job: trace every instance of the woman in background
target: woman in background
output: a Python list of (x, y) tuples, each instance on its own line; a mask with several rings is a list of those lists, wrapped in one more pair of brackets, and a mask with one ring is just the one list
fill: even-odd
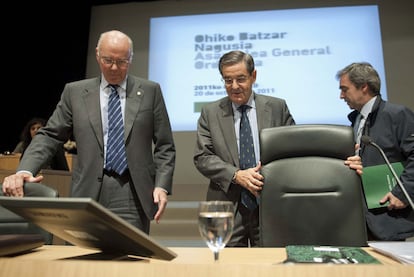
[[(46, 125), (46, 120), (42, 118), (33, 118), (28, 121), (22, 131), (20, 138), (20, 142), (16, 146), (13, 153), (21, 153), (21, 157), (23, 156), (26, 149), (30, 143), (32, 139), (40, 128)], [(59, 148), (52, 160), (47, 164), (42, 167), (46, 169), (63, 170), (69, 170), (69, 168), (66, 160), (64, 148)]]

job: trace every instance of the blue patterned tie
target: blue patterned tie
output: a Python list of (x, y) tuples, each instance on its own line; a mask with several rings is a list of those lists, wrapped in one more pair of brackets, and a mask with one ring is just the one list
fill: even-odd
[(360, 144), (360, 140), (361, 140), (362, 133), (365, 123), (365, 119), (363, 115), (361, 114), (360, 113), (357, 117), (356, 124), (355, 122), (354, 129), (355, 139), (356, 143)]
[[(251, 129), (247, 115), (247, 111), (250, 107), (247, 105), (243, 105), (238, 108), (242, 113), (240, 124), (239, 142), (240, 146), (239, 153), (239, 158), (240, 168), (243, 169), (251, 168), (256, 166), (256, 162), (254, 148), (252, 133)], [(241, 195), (241, 203), (245, 206), (250, 210), (254, 210), (257, 206), (257, 201), (255, 196), (251, 192), (244, 188), (242, 188)]]
[[(361, 144), (362, 131), (363, 131), (365, 123), (365, 118), (361, 113), (357, 115), (356, 121), (354, 127), (354, 131), (355, 141), (357, 144)], [(361, 146), (359, 149), (355, 151), (355, 154), (358, 155), (361, 149)]]
[(111, 93), (109, 97), (108, 110), (108, 139), (107, 143), (106, 164), (106, 169), (109, 171), (114, 171), (120, 175), (126, 170), (127, 166), (127, 162), (125, 149), (124, 136), (124, 129), (122, 117), (120, 98), (117, 92), (117, 86), (110, 85)]

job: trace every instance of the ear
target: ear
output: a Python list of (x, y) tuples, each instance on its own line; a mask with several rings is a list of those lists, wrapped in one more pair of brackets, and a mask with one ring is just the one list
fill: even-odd
[(98, 62), (99, 64), (99, 52), (98, 48), (95, 49), (96, 59)]
[(364, 94), (369, 94), (373, 93), (371, 92), (369, 87), (365, 82), (365, 84), (361, 86), (361, 89)]
[(256, 76), (257, 72), (255, 68), (251, 75), (253, 80), (253, 84), (256, 80)]

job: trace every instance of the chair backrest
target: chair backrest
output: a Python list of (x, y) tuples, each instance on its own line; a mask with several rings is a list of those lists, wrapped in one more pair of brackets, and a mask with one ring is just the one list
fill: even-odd
[(260, 245), (264, 247), (283, 247), (289, 245), (324, 245), (347, 246), (367, 246), (367, 236), (363, 205), (364, 200), (360, 176), (353, 170), (344, 164), (344, 159), (355, 154), (354, 146), (353, 131), (351, 127), (339, 125), (313, 125), (295, 125), (263, 129), (260, 133), (260, 146), (262, 167), (261, 172), (265, 179), (260, 201)]
[[(53, 235), (43, 229), (5, 208), (0, 205), (0, 234), (41, 234), (44, 238), (46, 244), (52, 244), (53, 240)], [(38, 197), (58, 197), (58, 191), (46, 185), (38, 183), (25, 183), (24, 188), (25, 196)], [(4, 196), (3, 195), (0, 184), (0, 196)]]

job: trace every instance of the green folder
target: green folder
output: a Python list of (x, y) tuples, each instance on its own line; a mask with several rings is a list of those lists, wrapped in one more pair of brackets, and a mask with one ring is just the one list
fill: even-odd
[[(372, 209), (377, 208), (384, 207), (388, 204), (380, 205), (379, 200), (383, 198), (385, 194), (392, 190), (392, 189), (397, 183), (392, 173), (387, 164), (382, 164), (380, 165), (364, 167), (363, 170), (362, 179), (363, 187), (368, 208), (368, 209)], [(396, 174), (400, 176), (404, 168), (401, 162), (397, 162), (391, 164)]]

